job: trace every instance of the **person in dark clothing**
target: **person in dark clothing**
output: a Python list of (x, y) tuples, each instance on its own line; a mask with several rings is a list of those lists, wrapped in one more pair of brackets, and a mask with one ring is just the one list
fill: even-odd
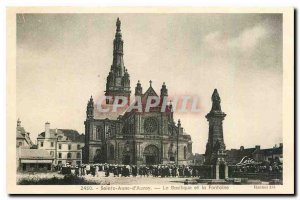
[(91, 175), (94, 176), (95, 176), (96, 173), (95, 172), (96, 169), (94, 165), (92, 166), (91, 167)]
[(110, 171), (108, 167), (105, 172), (105, 177), (109, 177), (110, 173)]
[(75, 175), (78, 176), (79, 176), (79, 167), (77, 165), (75, 168)]
[(116, 165), (113, 170), (114, 176), (114, 177), (118, 177), (119, 175), (118, 171), (118, 167)]
[(135, 177), (137, 176), (137, 167), (136, 166), (132, 166), (132, 176)]

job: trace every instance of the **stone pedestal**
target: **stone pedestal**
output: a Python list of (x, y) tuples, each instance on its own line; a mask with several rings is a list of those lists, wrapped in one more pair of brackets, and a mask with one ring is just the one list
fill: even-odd
[[(227, 179), (228, 177), (228, 167), (226, 163), (222, 164), (224, 163), (220, 164), (217, 164), (212, 167), (212, 178), (215, 179), (219, 180), (220, 179)], [(222, 177), (220, 177), (220, 165), (224, 165), (224, 178)]]

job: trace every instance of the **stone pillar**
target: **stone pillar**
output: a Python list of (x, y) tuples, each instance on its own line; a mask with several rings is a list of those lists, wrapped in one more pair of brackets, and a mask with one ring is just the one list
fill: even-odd
[[(114, 144), (114, 164), (117, 164), (118, 156), (118, 151), (117, 142), (115, 139)], [(116, 138), (116, 135), (115, 136)]]
[(96, 128), (98, 127), (94, 126), (92, 125), (94, 124), (90, 123), (90, 128), (91, 132), (90, 130), (91, 135), (90, 136), (90, 140), (95, 140), (96, 139), (97, 129)]
[(226, 163), (225, 168), (225, 179), (229, 178), (228, 177), (228, 167)]
[(166, 164), (168, 161), (168, 143), (164, 142), (163, 145), (163, 160), (162, 158), (163, 164)]
[(219, 165), (214, 166), (216, 167), (215, 170), (216, 168), (215, 175), (215, 179), (217, 179), (218, 181), (219, 177)]
[(137, 144), (137, 163), (136, 161), (137, 166), (140, 166), (143, 162), (142, 152), (141, 145), (143, 143), (140, 142), (135, 143)]

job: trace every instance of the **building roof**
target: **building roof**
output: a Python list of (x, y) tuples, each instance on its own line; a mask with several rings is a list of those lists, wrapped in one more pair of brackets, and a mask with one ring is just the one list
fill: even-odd
[(33, 144), (33, 142), (32, 142), (30, 137), (30, 133), (25, 131), (25, 129), (21, 126), (20, 125), (16, 127), (16, 139), (21, 139), (25, 140), (28, 144), (30, 146), (34, 145)]
[[(69, 140), (73, 142), (84, 142), (84, 138), (85, 138), (84, 134), (79, 134), (79, 132), (75, 130), (69, 129), (50, 129), (50, 138), (54, 138), (61, 137), (59, 140), (65, 141), (63, 140)], [(43, 132), (38, 135), (38, 139), (44, 139), (45, 137), (45, 132)]]
[(266, 149), (262, 149), (263, 154), (267, 156), (277, 154), (282, 154), (283, 152), (283, 147), (281, 146), (282, 147), (277, 147)]
[(244, 148), (227, 150), (228, 160), (228, 164), (235, 164), (239, 162), (242, 158), (246, 156), (249, 157), (254, 157), (252, 156), (257, 155), (270, 156), (276, 154), (282, 154), (283, 148), (282, 146), (265, 149), (260, 149), (259, 145), (255, 148)]
[(22, 159), (53, 159), (53, 158), (49, 153), (48, 151), (40, 149), (30, 149), (20, 148), (20, 154), (19, 158)]
[(19, 139), (25, 139), (25, 135), (18, 131), (17, 130), (16, 138)]

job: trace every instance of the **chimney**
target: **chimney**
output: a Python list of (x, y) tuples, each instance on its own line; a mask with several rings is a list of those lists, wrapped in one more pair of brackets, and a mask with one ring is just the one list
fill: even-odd
[(255, 148), (256, 150), (260, 150), (260, 145), (256, 145)]
[(45, 124), (45, 138), (50, 138), (50, 124), (51, 123), (47, 122)]
[(243, 151), (244, 150), (244, 146), (240, 146), (240, 151)]
[(283, 148), (281, 147), (283, 147), (283, 143), (279, 143), (279, 147)]

